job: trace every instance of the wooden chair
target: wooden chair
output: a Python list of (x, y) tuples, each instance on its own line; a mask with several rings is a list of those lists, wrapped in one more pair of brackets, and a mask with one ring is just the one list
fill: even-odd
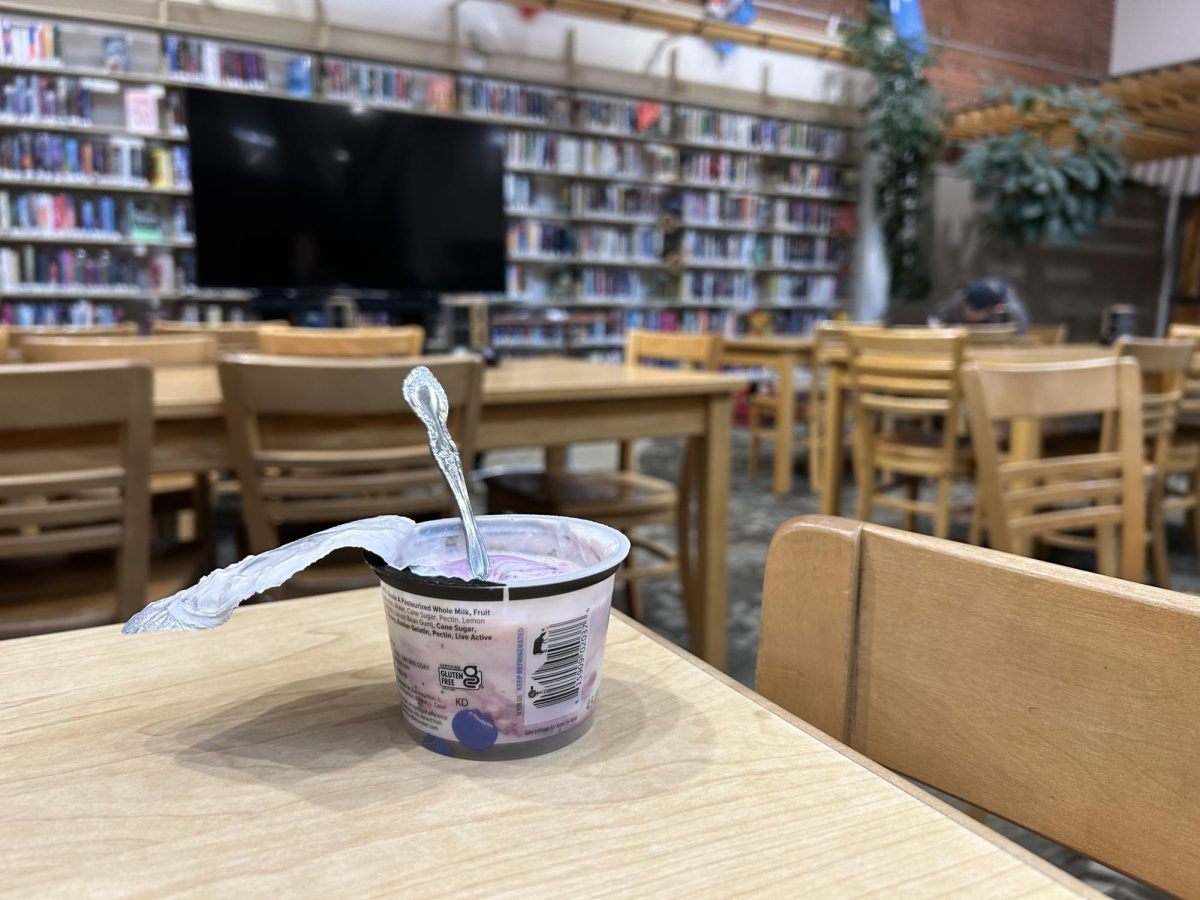
[(967, 346), (1004, 346), (1014, 343), (1018, 336), (1016, 323), (1006, 323), (1004, 324), (985, 324), (968, 326), (964, 327), (967, 337)]
[(1057, 324), (1030, 324), (1025, 336), (1033, 345), (1042, 346), (1060, 346), (1066, 343), (1068, 328), (1066, 323)]
[(144, 362), (112, 362), (0, 366), (0, 637), (17, 637), (124, 621), (152, 599), (169, 595), (198, 577), (196, 557), (186, 552), (159, 557), (151, 568), (149, 532), (149, 469), (153, 427), (151, 371)]
[[(1200, 556), (1200, 468), (1200, 350), (1193, 357), (1193, 362), (1185, 379), (1175, 436), (1166, 467), (1167, 484), (1163, 504), (1164, 512), (1184, 511), (1188, 518), (1198, 559)], [(1167, 332), (1170, 338), (1192, 340), (1200, 347), (1200, 325), (1172, 324)], [(1183, 483), (1181, 490), (1174, 488), (1170, 482), (1171, 475)]]
[[(153, 367), (180, 365), (210, 365), (216, 362), (218, 345), (214, 335), (180, 334), (172, 335), (105, 337), (78, 336), (68, 337), (26, 337), (22, 344), (22, 358), (28, 362), (61, 362), (115, 359), (137, 359), (146, 361)], [(213, 513), (213, 484), (209, 472), (155, 472), (151, 478), (152, 506), (157, 535), (182, 542), (200, 539), (212, 560), (215, 550), (215, 525)]]
[(1142, 379), (1142, 417), (1147, 463), (1147, 540), (1150, 546), (1154, 581), (1160, 587), (1170, 589), (1171, 579), (1166, 532), (1165, 503), (1166, 475), (1173, 445), (1180, 403), (1183, 395), (1184, 383), (1196, 350), (1195, 341), (1180, 339), (1122, 338), (1116, 344), (1117, 354), (1137, 359)]
[(0, 364), (2, 364), (7, 360), (10, 346), (10, 337), (8, 328), (0, 326)]
[(31, 338), (68, 337), (128, 337), (138, 334), (138, 325), (133, 322), (124, 322), (113, 325), (72, 326), (66, 325), (42, 326), (17, 326), (8, 329), (10, 346), (20, 354), (24, 340)]
[[(219, 366), (229, 436), (239, 482), (250, 552), (260, 553), (308, 531), (363, 517), (391, 513), (414, 516), (453, 515), (453, 501), (429, 452), (427, 434), (402, 397), (403, 378), (418, 364), (428, 365), (445, 388), (450, 405), (449, 426), (468, 469), (473, 458), (482, 391), (482, 362), (476, 357), (431, 357), (424, 359), (329, 360), (241, 354), (222, 357)], [(292, 595), (368, 586), (376, 581), (357, 553), (335, 555), (291, 580), (282, 593)]]
[[(850, 333), (850, 381), (854, 392), (855, 424), (855, 468), (859, 494), (858, 517), (866, 522), (877, 505), (903, 510), (906, 528), (913, 530), (918, 513), (932, 514), (936, 536), (948, 537), (953, 511), (969, 511), (971, 506), (953, 506), (952, 497), (953, 480), (971, 476), (971, 458), (960, 427), (961, 393), (959, 376), (966, 338), (963, 329), (901, 328)], [(917, 494), (922, 479), (931, 479), (938, 485), (935, 502), (920, 501)], [(886, 493), (901, 484), (907, 488), (905, 497)], [(931, 427), (933, 417), (940, 421)]]
[[(1145, 492), (1140, 375), (1137, 363), (1129, 358), (1115, 358), (1053, 363), (967, 363), (962, 371), (980, 488), (992, 547), (1029, 556), (1032, 540), (1044, 537), (1059, 539), (1062, 534), (1082, 530), (1094, 532), (1099, 571), (1140, 582), (1144, 575)], [(1099, 414), (1114, 418), (1094, 452), (1047, 458), (1042, 455), (1036, 428), (1040, 420)], [(1001, 422), (1010, 430), (1007, 452), (1000, 446)], [(1118, 554), (1117, 530), (1122, 537)]]
[(210, 335), (180, 335), (167, 336), (93, 337), (26, 337), (22, 344), (22, 358), (28, 362), (54, 362), (89, 361), (107, 359), (141, 359), (154, 366), (187, 365), (210, 365), (216, 362), (218, 345), (215, 337)]
[[(673, 575), (679, 576), (685, 603), (690, 602), (692, 575), (690, 490), (695, 480), (692, 452), (684, 447), (678, 490), (671, 482), (635, 472), (632, 445), (624, 444), (621, 450), (620, 472), (593, 472), (544, 470), (503, 472), (486, 478), (489, 513), (550, 514), (594, 520), (620, 530), (628, 536), (633, 548), (619, 576), (626, 587), (631, 613), (640, 620), (643, 613), (639, 587), (644, 579)], [(705, 370), (715, 369), (720, 350), (720, 336), (670, 334), (633, 330), (626, 335), (626, 366), (665, 362)], [(677, 551), (634, 533), (642, 526), (674, 523)], [(652, 557), (649, 563), (639, 561), (639, 551)]]
[(162, 320), (157, 320), (152, 323), (152, 333), (166, 335), (193, 334), (210, 335), (216, 337), (220, 352), (231, 352), (254, 351), (258, 349), (258, 332), (265, 327), (278, 328), (289, 327), (287, 320), (273, 320), (246, 322), (224, 322), (211, 324), (199, 322), (178, 322)]
[(1177, 896), (1200, 896), (1200, 805), (1194, 801), (1200, 761), (1200, 697), (1195, 664), (1200, 655), (1200, 599), (980, 548), (842, 519), (806, 517), (784, 524), (771, 542), (766, 566), (756, 684), (759, 693), (883, 766), (984, 809)]
[(321, 357), (382, 357), (389, 356), (412, 357), (422, 355), (426, 331), (419, 326), (396, 327), (359, 328), (264, 328), (258, 332), (258, 348), (263, 353), (279, 355)]
[(848, 322), (840, 321), (821, 321), (815, 326), (807, 423), (809, 470), (809, 481), (814, 493), (820, 493), (826, 456), (835, 460), (834, 465), (844, 465), (845, 421), (829, 422), (829, 398), (832, 391), (842, 391), (847, 385), (846, 371), (849, 359), (849, 334), (883, 328), (881, 321)]

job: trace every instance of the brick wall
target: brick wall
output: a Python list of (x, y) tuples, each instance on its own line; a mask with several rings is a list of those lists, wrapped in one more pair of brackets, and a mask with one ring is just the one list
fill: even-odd
[[(953, 110), (977, 102), (983, 82), (980, 72), (1032, 84), (1061, 83), (1107, 74), (1108, 70), (1115, 0), (921, 0), (929, 37), (934, 38), (938, 64), (930, 76)], [(865, 18), (868, 0), (775, 0), (779, 3), (859, 21)], [(936, 40), (947, 41), (949, 45), (936, 46)]]

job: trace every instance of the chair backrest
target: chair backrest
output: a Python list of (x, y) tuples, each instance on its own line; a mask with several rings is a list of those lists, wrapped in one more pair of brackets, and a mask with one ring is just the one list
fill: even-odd
[(216, 336), (220, 352), (255, 351), (258, 346), (258, 332), (266, 327), (277, 328), (289, 327), (287, 320), (275, 320), (244, 322), (224, 322), (211, 324), (200, 322), (181, 322), (162, 320), (157, 320), (152, 323), (152, 334), (197, 334)]
[(1180, 405), (1180, 421), (1193, 426), (1200, 424), (1200, 325), (1173, 324), (1169, 326), (1168, 338), (1191, 340), (1196, 341), (1198, 349), (1184, 384), (1183, 395)]
[[(994, 548), (1019, 553), (1028, 540), (1044, 534), (1095, 528), (1101, 567), (1134, 581), (1143, 580), (1145, 508), (1140, 373), (1135, 360), (1117, 357), (1057, 363), (969, 363), (963, 367), (962, 377), (990, 540)], [(1002, 457), (998, 423), (1016, 424), (1092, 414), (1108, 417), (1115, 425), (1110, 429), (1111, 441), (1098, 443), (1096, 452), (1062, 457), (1024, 459), (1010, 453)], [(1115, 532), (1119, 527), (1122, 538), (1119, 564), (1113, 559)]]
[(722, 342), (720, 336), (715, 334), (689, 334), (667, 333), (638, 329), (633, 329), (626, 334), (625, 347), (625, 360), (627, 365), (642, 365), (655, 362), (675, 362), (699, 370), (716, 370)]
[(0, 326), (0, 364), (6, 360), (10, 344), (10, 340), (9, 331), (6, 327)]
[(886, 414), (891, 418), (944, 417), (943, 434), (949, 451), (953, 450), (959, 434), (960, 398), (959, 371), (963, 361), (966, 336), (962, 328), (894, 328), (856, 331), (849, 333), (851, 385), (854, 391), (856, 413), (864, 424), (877, 414)]
[(1200, 655), (1200, 599), (945, 540), (842, 519), (806, 517), (782, 525), (770, 545), (764, 585), (756, 691), (871, 759), (1180, 896), (1200, 896), (1200, 806), (1194, 799), (1200, 769), (1200, 696), (1195, 665)]
[(404, 378), (416, 365), (428, 365), (445, 388), (450, 407), (449, 426), (468, 470), (472, 466), (481, 399), (483, 365), (477, 357), (439, 356), (417, 359), (321, 359), (243, 354), (222, 357), (219, 366), (229, 436), (242, 493), (243, 509), (252, 553), (279, 545), (278, 525), (289, 523), (333, 523), (385, 513), (413, 514), (450, 512), (451, 498), (432, 459), (425, 430), (401, 395)]
[(983, 324), (966, 327), (967, 341), (969, 346), (1001, 346), (1013, 343), (1017, 337), (1017, 327), (1015, 323), (1005, 323), (1001, 324)]
[(86, 361), (109, 359), (141, 359), (156, 366), (212, 364), (216, 362), (218, 347), (216, 337), (209, 335), (179, 335), (134, 336), (114, 338), (108, 337), (28, 337), (22, 343), (22, 359), (27, 362), (53, 362)]
[(1151, 458), (1160, 464), (1165, 463), (1165, 458), (1174, 434), (1185, 383), (1196, 349), (1195, 341), (1188, 339), (1166, 339), (1125, 337), (1118, 340), (1116, 348), (1118, 356), (1127, 356), (1137, 360), (1142, 378), (1142, 407), (1143, 437), (1152, 447)]
[(370, 357), (413, 357), (422, 354), (426, 332), (419, 326), (400, 326), (396, 327), (335, 328), (265, 328), (258, 332), (258, 348), (261, 353), (293, 356), (363, 358)]
[(92, 363), (0, 365), (0, 561), (106, 549), (117, 550), (117, 597), (122, 622), (145, 605), (149, 559), (149, 470), (153, 428), (151, 368), (141, 361), (109, 361)]
[(826, 320), (818, 323), (814, 329), (813, 361), (816, 368), (831, 363), (845, 363), (849, 357), (849, 335), (858, 332), (884, 329), (881, 321), (854, 322)]
[(1047, 346), (1058, 346), (1066, 343), (1068, 328), (1066, 322), (1058, 324), (1031, 324), (1026, 332), (1026, 336), (1033, 344)]
[(25, 340), (31, 338), (62, 337), (116, 337), (137, 335), (139, 326), (133, 322), (124, 322), (119, 324), (109, 325), (77, 326), (17, 326), (9, 329), (9, 337), (12, 346), (20, 352)]

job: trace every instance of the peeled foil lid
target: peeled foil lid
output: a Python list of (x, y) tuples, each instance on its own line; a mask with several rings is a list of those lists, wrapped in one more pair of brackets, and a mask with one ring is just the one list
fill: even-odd
[(277, 587), (299, 572), (336, 550), (348, 548), (359, 548), (370, 551), (397, 568), (404, 568), (408, 563), (404, 551), (416, 528), (415, 521), (401, 516), (385, 515), (342, 524), (257, 555), (252, 555), (230, 566), (211, 572), (194, 585), (150, 604), (132, 617), (122, 628), (125, 634), (167, 631), (186, 631), (212, 628), (224, 624), (243, 601), (256, 594)]

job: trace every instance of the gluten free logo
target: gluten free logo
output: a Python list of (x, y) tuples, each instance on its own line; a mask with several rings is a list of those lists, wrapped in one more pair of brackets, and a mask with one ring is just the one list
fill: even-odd
[(479, 690), (483, 684), (483, 676), (481, 668), (476, 665), (457, 666), (443, 664), (438, 667), (439, 684), (443, 689), (456, 690)]

